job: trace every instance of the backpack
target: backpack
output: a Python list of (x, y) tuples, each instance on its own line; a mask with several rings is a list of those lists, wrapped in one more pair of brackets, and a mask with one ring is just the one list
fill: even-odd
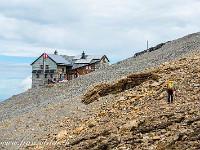
[(173, 90), (174, 88), (173, 81), (169, 81), (167, 89), (169, 90)]

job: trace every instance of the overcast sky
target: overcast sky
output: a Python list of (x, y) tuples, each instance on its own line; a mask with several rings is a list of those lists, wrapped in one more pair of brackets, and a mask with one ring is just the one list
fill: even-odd
[[(30, 63), (37, 57), (41, 55), (44, 51), (48, 53), (53, 53), (56, 48), (60, 54), (71, 55), (77, 55), (81, 54), (83, 50), (88, 54), (106, 54), (112, 63), (132, 56), (137, 52), (146, 49), (146, 42), (149, 41), (149, 48), (163, 42), (176, 39), (191, 33), (199, 32), (200, 23), (199, 19), (200, 13), (200, 0), (110, 0), (24, 0), (0, 0), (0, 60), (1, 70), (0, 79), (5, 81), (0, 82), (0, 98), (5, 99), (5, 89), (17, 88), (22, 91), (30, 86)], [(16, 86), (23, 83), (21, 89)], [(11, 78), (10, 72), (11, 68), (13, 73)], [(12, 89), (8, 95), (12, 95)], [(19, 56), (17, 57), (6, 57), (8, 56)], [(26, 57), (31, 59), (26, 59)]]

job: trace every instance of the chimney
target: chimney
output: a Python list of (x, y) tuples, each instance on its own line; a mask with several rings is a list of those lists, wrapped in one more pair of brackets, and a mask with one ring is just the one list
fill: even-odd
[(55, 49), (54, 55), (58, 55), (57, 49), (56, 51)]
[(81, 59), (85, 59), (85, 55), (84, 51), (83, 51)]

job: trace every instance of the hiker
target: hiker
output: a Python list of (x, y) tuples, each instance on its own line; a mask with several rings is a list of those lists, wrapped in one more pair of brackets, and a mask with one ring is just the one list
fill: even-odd
[(57, 79), (53, 78), (52, 80), (52, 84), (53, 83), (57, 82), (55, 80)]
[(56, 83), (56, 77), (52, 78), (54, 79), (53, 82)]
[(168, 102), (170, 105), (170, 100), (171, 98), (171, 103), (173, 103), (173, 93), (175, 90), (175, 85), (173, 81), (169, 81), (167, 85), (168, 98)]
[(47, 80), (48, 84), (50, 83), (50, 79)]

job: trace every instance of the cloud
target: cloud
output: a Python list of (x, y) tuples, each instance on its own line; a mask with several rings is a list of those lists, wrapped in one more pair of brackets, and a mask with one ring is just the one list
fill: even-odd
[(3, 99), (4, 100), (14, 95), (24, 92), (24, 89), (23, 89), (18, 86), (20, 83), (22, 79), (17, 79), (11, 78), (13, 79), (2, 78), (4, 79), (0, 79), (1, 80), (0, 89), (0, 99)]
[[(71, 1), (61, 0), (14, 0), (10, 1), (6, 0), (0, 0), (0, 55), (36, 57), (40, 56), (43, 52), (52, 53), (57, 49), (59, 54), (72, 55), (79, 55), (83, 50), (88, 54), (106, 54), (112, 63), (132, 56), (137, 52), (146, 49), (146, 41), (149, 40), (149, 47), (157, 45), (157, 44), (178, 38), (194, 32), (198, 32), (200, 24), (199, 19), (200, 9), (198, 8), (200, 1), (196, 0), (167, 0), (163, 1), (159, 0), (125, 0), (75, 0)], [(30, 86), (30, 74), (31, 70), (30, 61), (26, 64), (16, 59), (16, 61), (7, 62), (0, 60), (0, 68), (1, 72), (0, 77), (1, 81), (0, 90), (0, 95), (7, 91), (11, 94), (23, 91)]]
[(29, 76), (20, 82), (22, 83), (19, 84), (19, 88), (20, 86), (23, 90), (27, 90), (31, 88), (32, 82), (32, 77), (31, 79), (32, 76), (31, 75)]
[(0, 1), (0, 55), (25, 56), (32, 56), (36, 57), (45, 51), (52, 53), (56, 48), (61, 54), (74, 55), (79, 55), (84, 49), (86, 53), (97, 54), (105, 54), (111, 59), (116, 60), (124, 59), (137, 52), (145, 49), (147, 39), (151, 47), (159, 43), (175, 39), (190, 33), (198, 31), (200, 24), (198, 20), (198, 15), (200, 11), (198, 8), (200, 2), (196, 0), (179, 0), (175, 1), (169, 0), (164, 1), (154, 0), (144, 1), (128, 0), (124, 1), (120, 0), (78, 0), (70, 1), (60, 0), (56, 1), (50, 0), (15, 0), (11, 2), (4, 0)]
[(23, 92), (30, 88), (30, 77), (31, 69), (30, 64), (28, 64), (22, 63), (24, 64), (17, 63), (0, 62), (0, 68), (1, 72), (0, 77), (1, 84), (0, 85), (0, 99), (4, 99), (4, 100), (12, 96)]
[(1, 69), (0, 79), (23, 79), (29, 75), (31, 71), (31, 67), (30, 64), (18, 64), (16, 63), (0, 62), (0, 71)]

